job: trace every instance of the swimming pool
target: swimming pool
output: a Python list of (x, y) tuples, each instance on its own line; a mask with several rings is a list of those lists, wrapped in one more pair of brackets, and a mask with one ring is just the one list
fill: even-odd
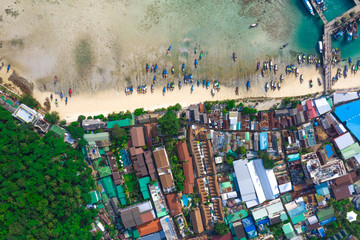
[(188, 207), (191, 200), (191, 198), (186, 194), (185, 193), (182, 197), (182, 202), (184, 207)]
[(327, 155), (327, 157), (330, 158), (333, 156), (334, 152), (333, 153), (331, 145), (327, 144), (326, 143), (325, 148)]

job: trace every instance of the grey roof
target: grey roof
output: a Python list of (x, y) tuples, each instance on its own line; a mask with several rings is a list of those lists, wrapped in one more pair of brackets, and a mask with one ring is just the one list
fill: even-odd
[(333, 99), (334, 105), (335, 105), (345, 102), (353, 100), (359, 98), (358, 93), (356, 92), (349, 92), (347, 93), (336, 93), (333, 95)]
[(235, 222), (234, 224), (233, 222), (233, 227), (237, 238), (239, 239), (246, 238), (245, 232), (243, 226), (241, 222)]
[(289, 115), (291, 116), (295, 116), (298, 112), (297, 108), (294, 108), (289, 110)]
[(277, 224), (282, 222), (280, 215), (277, 216), (272, 218), (270, 218), (270, 223), (273, 224)]
[(125, 228), (128, 228), (136, 226), (134, 219), (132, 215), (132, 211), (131, 210), (127, 210), (129, 211), (123, 212), (122, 211), (121, 216), (122, 222)]
[(354, 208), (359, 211), (360, 211), (360, 195), (357, 195), (352, 201), (354, 205)]
[(296, 119), (299, 125), (300, 124), (305, 122), (304, 112), (302, 111), (298, 112), (296, 115)]
[(275, 110), (275, 117), (280, 117), (289, 115), (289, 110), (285, 109), (281, 109), (283, 110)]
[(257, 200), (257, 199), (254, 187), (248, 170), (248, 167), (246, 166), (247, 160), (238, 160), (233, 162), (233, 164), (238, 185), (241, 195), (242, 201), (246, 201)]
[(98, 129), (103, 128), (107, 127), (106, 126), (106, 123), (104, 122), (100, 119), (86, 119), (82, 121), (82, 126), (84, 129), (89, 131)]

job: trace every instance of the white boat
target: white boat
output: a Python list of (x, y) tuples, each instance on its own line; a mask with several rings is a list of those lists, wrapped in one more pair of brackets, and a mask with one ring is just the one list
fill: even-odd
[(254, 28), (258, 26), (258, 23), (253, 23), (255, 24), (251, 24), (250, 27), (250, 28)]
[(312, 15), (314, 15), (313, 7), (312, 6), (310, 2), (310, 0), (303, 0), (303, 2), (305, 5), (305, 6)]
[(323, 51), (323, 45), (322, 41), (318, 41), (319, 52), (322, 53)]

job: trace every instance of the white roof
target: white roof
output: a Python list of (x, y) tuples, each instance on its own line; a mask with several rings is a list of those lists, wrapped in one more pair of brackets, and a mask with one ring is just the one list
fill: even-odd
[(271, 216), (284, 210), (284, 209), (283, 205), (281, 201), (276, 202), (278, 203), (272, 204), (271, 205), (266, 207), (266, 208), (268, 212), (268, 214), (271, 218)]
[(265, 208), (261, 208), (259, 209), (253, 210), (251, 211), (254, 219), (255, 219), (255, 221), (257, 220), (265, 217), (269, 215), (268, 214)]
[(285, 204), (285, 209), (286, 207), (287, 211), (289, 211), (298, 207), (298, 204), (295, 203), (295, 201), (292, 201), (292, 202)]
[(258, 197), (259, 202), (261, 203), (267, 200), (275, 199), (275, 195), (279, 194), (279, 191), (276, 179), (273, 170), (266, 170), (263, 165), (263, 163), (261, 159), (257, 159), (252, 161), (247, 164), (250, 174), (252, 180)]
[(228, 192), (227, 195), (228, 200), (229, 199), (238, 197), (237, 196), (237, 192), (235, 191), (231, 191), (233, 192)]
[(338, 130), (340, 134), (342, 134), (348, 131), (346, 129), (343, 125), (344, 124), (339, 124), (337, 125), (336, 126), (337, 131)]
[(347, 214), (347, 218), (349, 222), (351, 222), (356, 221), (357, 215), (354, 211), (349, 212)]
[(334, 139), (335, 142), (340, 151), (345, 148), (353, 144), (354, 143), (355, 143), (349, 132), (346, 133)]
[(291, 182), (287, 182), (287, 183), (282, 184), (278, 186), (281, 193), (284, 193), (292, 190), (292, 186)]
[(307, 219), (307, 220), (309, 224), (310, 225), (311, 225), (318, 222), (318, 220), (316, 216), (317, 215), (314, 215), (308, 218)]
[(327, 101), (325, 97), (321, 97), (323, 98), (315, 99), (314, 101), (317, 109), (320, 115), (321, 115), (331, 110), (331, 108)]
[(259, 204), (258, 200), (252, 200), (250, 201), (246, 201), (245, 203), (247, 208), (250, 208)]
[(256, 201), (257, 203), (257, 198), (256, 196), (254, 187), (252, 182), (250, 176), (248, 169), (246, 166), (247, 160), (238, 160), (233, 162), (235, 173), (234, 173), (238, 184), (242, 200), (243, 201), (245, 202), (250, 201)]
[(334, 105), (336, 105), (345, 102), (353, 100), (359, 98), (358, 93), (356, 92), (348, 92), (346, 93), (336, 93), (333, 95), (333, 99)]
[(27, 123), (33, 123), (40, 115), (39, 113), (29, 107), (24, 104), (21, 104), (15, 111), (12, 115), (21, 121)]
[(360, 164), (360, 153), (354, 156), (358, 163)]

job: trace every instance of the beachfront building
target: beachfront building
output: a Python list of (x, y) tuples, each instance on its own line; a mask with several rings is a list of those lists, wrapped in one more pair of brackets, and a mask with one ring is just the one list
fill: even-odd
[(14, 112), (12, 115), (19, 120), (24, 123), (27, 123), (34, 124), (42, 115), (33, 109), (24, 104), (21, 104)]
[(171, 192), (175, 191), (175, 185), (173, 180), (173, 176), (171, 171), (170, 164), (166, 150), (164, 147), (157, 147), (153, 152), (153, 154), (157, 170), (162, 187), (163, 190), (165, 194), (171, 193)]
[(343, 162), (343, 161), (339, 159), (333, 159), (322, 164), (320, 160), (319, 159), (317, 154), (313, 152), (313, 153), (306, 154), (301, 156), (301, 160), (303, 164), (303, 169), (306, 176), (308, 178), (312, 179), (314, 183), (319, 185), (320, 183), (335, 179), (342, 176), (347, 173)]
[(86, 131), (93, 131), (99, 129), (105, 128), (106, 127), (106, 123), (100, 119), (86, 119), (82, 121), (82, 128)]

